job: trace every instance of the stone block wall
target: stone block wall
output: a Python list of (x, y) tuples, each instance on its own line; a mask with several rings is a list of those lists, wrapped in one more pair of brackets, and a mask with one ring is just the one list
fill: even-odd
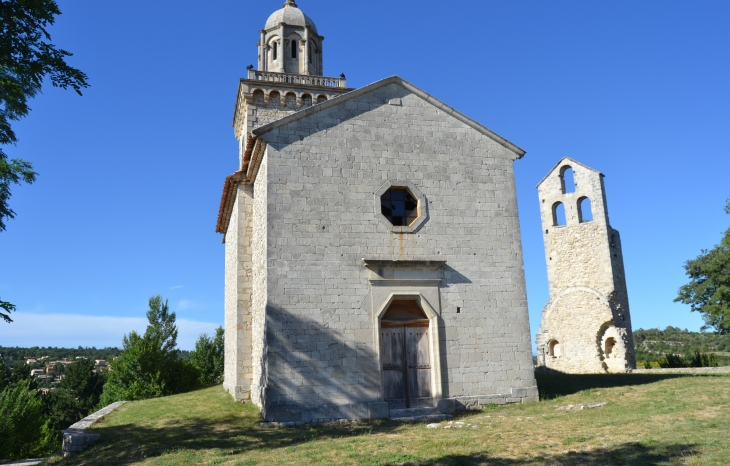
[[(254, 362), (254, 386), (261, 373), (261, 404), (266, 420), (283, 422), (367, 416), (382, 409), (379, 350), (375, 345), (370, 284), (363, 258), (406, 260), (435, 257), (447, 261), (440, 286), (439, 351), (442, 374), (442, 396), (469, 407), (492, 398), (511, 402), (536, 400), (513, 166), (515, 153), (400, 86), (392, 84), (259, 135), (269, 144), (254, 189), (254, 335), (263, 330), (257, 320), (265, 307), (265, 317), (260, 354), (255, 343)], [(385, 181), (414, 184), (426, 197), (429, 208), (428, 220), (413, 234), (394, 233), (380, 222), (373, 195)], [(268, 215), (257, 213), (264, 196)], [(260, 262), (265, 253), (265, 268)]]
[(271, 200), (269, 196), (268, 159), (265, 155), (259, 167), (258, 176), (253, 187), (254, 196), (252, 241), (253, 249), (252, 259), (253, 263), (252, 278), (253, 291), (252, 298), (252, 363), (253, 367), (251, 384), (252, 388), (251, 395), (252, 401), (262, 408), (263, 404), (263, 389), (266, 384), (267, 369), (268, 365), (265, 335), (266, 329), (266, 312), (268, 304), (269, 248), (269, 204)]
[(253, 234), (253, 193), (251, 185), (240, 185), (238, 190), (226, 237), (225, 274), (225, 313), (224, 328), (226, 337), (225, 342), (225, 360), (232, 362), (224, 365), (224, 388), (237, 400), (250, 400), (250, 387), (253, 374), (251, 357), (252, 351), (252, 284), (253, 266), (252, 258), (253, 248), (252, 242)]

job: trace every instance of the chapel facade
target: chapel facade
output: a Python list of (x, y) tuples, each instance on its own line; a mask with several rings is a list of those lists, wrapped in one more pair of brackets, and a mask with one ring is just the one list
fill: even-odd
[(570, 158), (563, 158), (538, 185), (550, 294), (550, 299), (543, 311), (541, 326), (536, 338), (539, 372), (586, 373), (627, 372), (636, 368), (634, 347), (620, 233), (610, 225), (605, 190), (603, 174)]
[(293, 423), (447, 414), (492, 403), (537, 401), (538, 396), (533, 369), (513, 163), (526, 151), (395, 75), (359, 89), (348, 89), (344, 78), (323, 77), (322, 39), (313, 21), (302, 13), (294, 1), (289, 0), (267, 22), (260, 34), (258, 68), (240, 82), (233, 129), (241, 145), (237, 171), (225, 179), (217, 226), (225, 242), (225, 389), (237, 400), (255, 402), (266, 421)]

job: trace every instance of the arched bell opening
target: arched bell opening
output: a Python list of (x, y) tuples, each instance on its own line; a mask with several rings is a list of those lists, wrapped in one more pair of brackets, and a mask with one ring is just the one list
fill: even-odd
[(388, 403), (390, 409), (424, 407), (432, 407), (434, 396), (432, 392), (432, 350), (430, 320), (416, 299), (393, 299), (380, 321), (380, 354), (382, 367), (384, 400)]

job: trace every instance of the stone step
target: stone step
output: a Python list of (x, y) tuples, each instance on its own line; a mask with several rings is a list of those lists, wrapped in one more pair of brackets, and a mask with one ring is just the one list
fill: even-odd
[(438, 414), (437, 408), (432, 407), (423, 407), (419, 408), (407, 408), (389, 409), (389, 418), (398, 418), (420, 416), (430, 415), (434, 414)]
[(430, 414), (428, 415), (411, 416), (401, 417), (391, 417), (390, 419), (393, 421), (408, 423), (429, 422), (438, 422), (446, 420), (452, 419), (452, 415), (442, 414)]

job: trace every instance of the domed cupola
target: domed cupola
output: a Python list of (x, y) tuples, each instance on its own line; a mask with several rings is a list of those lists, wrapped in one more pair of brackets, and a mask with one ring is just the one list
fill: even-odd
[(270, 30), (278, 27), (281, 22), (289, 26), (309, 27), (316, 35), (317, 29), (315, 24), (311, 18), (310, 18), (301, 11), (293, 0), (289, 0), (284, 4), (283, 8), (273, 13), (268, 19), (265, 26), (264, 30)]
[(325, 38), (318, 35), (317, 28), (313, 20), (301, 11), (294, 0), (287, 0), (282, 9), (275, 12), (268, 18), (264, 29), (260, 31), (261, 38), (257, 45), (259, 49), (258, 68), (261, 71), (307, 75), (323, 75), (322, 56), (322, 42)]

